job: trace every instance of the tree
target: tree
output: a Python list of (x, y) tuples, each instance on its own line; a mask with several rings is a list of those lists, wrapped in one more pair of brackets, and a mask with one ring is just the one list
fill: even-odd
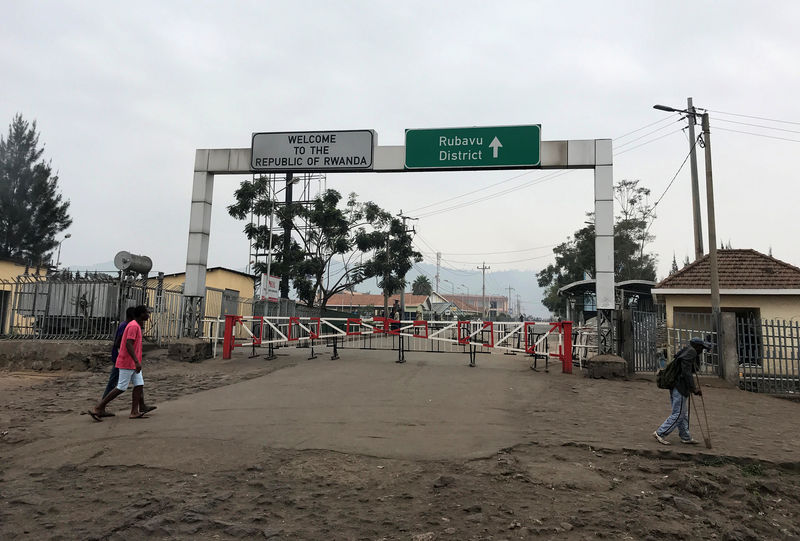
[(359, 250), (374, 249), (374, 256), (364, 264), (364, 271), (367, 277), (378, 277), (378, 286), (382, 289), (384, 297), (384, 314), (388, 315), (388, 300), (391, 295), (405, 288), (406, 284), (405, 276), (415, 262), (422, 261), (422, 255), (412, 247), (412, 238), (401, 220), (393, 217), (385, 230), (362, 234), (357, 240)]
[(9, 126), (7, 138), (0, 137), (0, 256), (23, 259), (37, 264), (45, 261), (58, 244), (54, 237), (71, 225), (72, 220), (68, 214), (69, 201), (64, 201), (58, 190), (58, 175), (53, 173), (51, 165), (42, 158), (44, 147), (40, 148), (36, 122), (29, 123), (18, 113)]
[(416, 295), (422, 295), (429, 296), (432, 292), (432, 285), (430, 281), (427, 277), (423, 275), (419, 275), (414, 281), (412, 285), (412, 293)]
[[(351, 193), (344, 208), (340, 208), (341, 194), (334, 190), (327, 190), (308, 205), (299, 203), (281, 204), (270, 197), (269, 177), (261, 176), (251, 181), (246, 181), (235, 191), (236, 203), (228, 207), (229, 215), (239, 219), (246, 219), (250, 214), (265, 217), (274, 212), (283, 230), (287, 225), (290, 231), (288, 240), (285, 233), (273, 234), (271, 245), (269, 225), (248, 224), (244, 231), (259, 253), (272, 252), (271, 271), (290, 279), (299, 299), (311, 306), (317, 304), (323, 308), (333, 295), (349, 289), (369, 278), (377, 277), (386, 299), (405, 285), (405, 276), (414, 261), (421, 261), (421, 254), (413, 250), (410, 237), (399, 220), (372, 202), (360, 203), (355, 193)], [(259, 262), (255, 267), (256, 273), (266, 272), (266, 264)], [(287, 253), (283, 249), (286, 239), (290, 245)]]
[(676, 256), (674, 252), (673, 254), (673, 259), (670, 272), (669, 274), (670, 276), (678, 272), (679, 270), (677, 263)]
[[(638, 186), (639, 180), (622, 180), (615, 188), (615, 198), (619, 203), (619, 213), (615, 220), (614, 241), (615, 282), (632, 279), (655, 280), (657, 259), (654, 255), (645, 253), (645, 247), (655, 238), (648, 233), (649, 226), (648, 221), (654, 218), (653, 208), (648, 203), (649, 190)], [(554, 248), (555, 262), (536, 274), (539, 286), (547, 288), (542, 303), (555, 315), (565, 315), (565, 300), (558, 296), (558, 289), (570, 283), (583, 279), (585, 272), (594, 277), (595, 271), (595, 236), (594, 213), (587, 213), (588, 219), (584, 227), (575, 232), (573, 236)]]
[[(273, 252), (270, 272), (290, 278), (299, 299), (312, 307), (317, 303), (323, 308), (334, 294), (350, 289), (371, 276), (367, 271), (370, 260), (356, 259), (357, 255), (369, 252), (377, 247), (368, 240), (371, 233), (388, 225), (392, 220), (391, 215), (372, 202), (360, 203), (355, 193), (351, 193), (344, 207), (339, 206), (343, 196), (335, 190), (327, 190), (307, 205), (299, 203), (283, 204), (270, 198), (269, 177), (261, 176), (251, 181), (246, 181), (235, 191), (236, 203), (228, 207), (229, 214), (238, 219), (244, 219), (251, 215), (268, 216), (274, 212), (280, 225), (290, 227), (288, 254), (283, 252), (285, 233), (273, 234), (270, 246), (270, 228), (268, 224), (259, 226), (251, 223), (245, 227), (245, 232), (259, 254)], [(257, 273), (266, 272), (266, 263), (258, 262), (254, 268)]]

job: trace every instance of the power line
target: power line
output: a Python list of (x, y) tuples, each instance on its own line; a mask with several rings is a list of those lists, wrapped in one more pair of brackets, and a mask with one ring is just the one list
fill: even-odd
[[(523, 249), (515, 250), (502, 251), (492, 252), (484, 252), (462, 253), (457, 253), (447, 252), (448, 255), (453, 256), (464, 256), (487, 255), (498, 255), (512, 253), (517, 253), (536, 250), (541, 249), (545, 249), (552, 248), (556, 244), (549, 244), (551, 245), (546, 245)], [(435, 252), (426, 252), (429, 253), (437, 253)]]
[(684, 128), (682, 128), (663, 135), (646, 142), (627, 149), (619, 152), (614, 152), (614, 156), (620, 155), (633, 150), (649, 144), (679, 132)]
[(500, 185), (533, 173), (535, 171), (526, 171), (524, 172), (504, 180), (488, 185), (484, 187), (449, 198), (414, 209), (410, 212), (416, 212), (420, 210), (432, 207), (446, 202), (455, 200)]
[(428, 246), (434, 253), (438, 253), (438, 250), (437, 250), (425, 240), (423, 236), (418, 232), (416, 232), (416, 237), (418, 238)]
[[(553, 255), (550, 253), (545, 254), (529, 258), (507, 261), (489, 261), (487, 262), (493, 265), (499, 265), (515, 263), (530, 261), (552, 256)], [(477, 264), (481, 261), (463, 261), (447, 259), (441, 259), (450, 263), (467, 264)], [(552, 247), (557, 245), (553, 245)]]
[(680, 172), (686, 163), (692, 152), (700, 139), (699, 134), (689, 151), (689, 152), (672, 178), (666, 188), (662, 194), (653, 206), (653, 210), (654, 210), (666, 194), (674, 182)]
[(664, 191), (653, 206), (650, 212), (653, 215), (642, 239), (642, 244), (643, 246), (650, 229), (653, 224), (656, 217), (653, 213), (660, 202), (664, 197), (673, 184), (678, 175), (688, 160), (701, 137), (699, 134), (689, 152), (668, 184)]
[(718, 122), (724, 122), (736, 124), (741, 125), (761, 128), (779, 131), (785, 132), (796, 133), (800, 133), (800, 131), (782, 128), (773, 127), (764, 125), (730, 120), (718, 118), (714, 118), (715, 123)]
[[(416, 212), (428, 208), (433, 207), (468, 196), (517, 179), (533, 173), (533, 171), (527, 171), (511, 177), (475, 190), (468, 192), (420, 207), (411, 210), (410, 212)], [(678, 113), (666, 117), (638, 128), (614, 139), (615, 140), (621, 139), (645, 129), (670, 120)], [(647, 134), (627, 143), (624, 143), (620, 146), (624, 146), (647, 136)], [(667, 127), (667, 125), (650, 133), (655, 133)], [(532, 185), (526, 184), (517, 188), (519, 189)], [(486, 200), (490, 198), (480, 199), (468, 203)], [(503, 192), (497, 195), (503, 195), (510, 192)], [(441, 211), (444, 212), (452, 209), (448, 209)], [(432, 215), (430, 212), (426, 215)]]
[[(619, 149), (645, 138), (658, 132), (671, 127), (670, 125), (666, 125), (640, 136), (620, 145), (615, 146), (616, 149)], [(675, 122), (679, 122), (683, 119), (679, 119)]]
[(800, 125), (800, 122), (783, 120), (769, 118), (757, 116), (742, 114), (733, 113), (706, 109), (707, 111), (719, 114), (748, 118), (773, 122), (795, 125)]
[(565, 170), (555, 173), (551, 173), (542, 177), (538, 178), (516, 187), (509, 188), (482, 198), (472, 200), (461, 203), (442, 209), (421, 214), (419, 218), (426, 218), (434, 215), (459, 209), (481, 202), (490, 200), (499, 197), (508, 193), (548, 181), (575, 171), (573, 170)]
[(679, 115), (679, 113), (674, 113), (671, 115), (631, 131), (625, 134), (614, 138), (615, 141), (621, 139), (645, 129), (660, 123), (665, 122), (675, 116)]
[(800, 142), (800, 140), (796, 139), (787, 138), (762, 134), (738, 130), (729, 129), (716, 126), (715, 129), (720, 130), (731, 132), (738, 133), (767, 138), (787, 141), (794, 142)]

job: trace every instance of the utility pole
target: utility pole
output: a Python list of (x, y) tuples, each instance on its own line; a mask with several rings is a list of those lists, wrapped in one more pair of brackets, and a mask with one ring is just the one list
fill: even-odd
[[(400, 307), (400, 316), (398, 319), (402, 320), (405, 313), (405, 285), (401, 286)], [(413, 228), (409, 231), (406, 227), (406, 220), (418, 220), (418, 218), (412, 218), (402, 214), (402, 208), (397, 216), (403, 220), (403, 228), (405, 233), (415, 233), (415, 230)], [(404, 282), (405, 276), (402, 277)]]
[(289, 277), (286, 271), (287, 267), (286, 263), (288, 260), (291, 247), (291, 238), (292, 224), (291, 213), (293, 173), (289, 172), (286, 176), (285, 199), (285, 209), (286, 217), (283, 224), (284, 230), (284, 241), (283, 252), (284, 272), (282, 273), (280, 285), (280, 296), (284, 299), (288, 299), (289, 293)]
[(436, 255), (437, 260), (436, 265), (436, 273), (435, 278), (436, 284), (436, 288), (435, 290), (437, 294), (439, 293), (440, 281), (440, 270), (441, 256), (441, 252), (437, 252)]
[(391, 273), (390, 266), (390, 231), (391, 230), (387, 229), (386, 234), (385, 248), (386, 258), (386, 265), (384, 273), (384, 305), (383, 318), (389, 318), (388, 305), (388, 296), (386, 287), (389, 275)]
[(702, 116), (703, 139), (705, 150), (705, 160), (707, 207), (708, 231), (711, 297), (712, 313), (715, 317), (719, 316), (721, 303), (720, 298), (716, 238), (715, 217), (711, 152), (711, 144), (709, 120), (709, 115), (706, 111)]
[(699, 187), (697, 163), (696, 150), (697, 140), (695, 135), (696, 113), (693, 103), (693, 98), (687, 97), (687, 111), (691, 114), (687, 114), (689, 136), (692, 201), (694, 232), (695, 254), (695, 260), (701, 259), (704, 254), (702, 234), (702, 223), (699, 194)]
[(483, 319), (486, 319), (486, 315), (485, 292), (485, 272), (491, 268), (486, 266), (484, 261), (482, 265), (476, 268), (482, 271), (482, 315)]

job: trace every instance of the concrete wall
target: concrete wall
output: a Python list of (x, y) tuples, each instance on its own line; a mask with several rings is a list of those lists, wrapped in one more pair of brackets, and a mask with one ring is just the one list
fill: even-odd
[(82, 370), (105, 367), (109, 367), (111, 362), (111, 342), (103, 341), (51, 341), (29, 340), (2, 340), (0, 344), (0, 368), (15, 370), (27, 369), (40, 370)]

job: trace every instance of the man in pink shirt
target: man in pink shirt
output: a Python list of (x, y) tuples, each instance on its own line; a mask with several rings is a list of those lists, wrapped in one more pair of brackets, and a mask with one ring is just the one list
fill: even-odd
[(120, 351), (115, 365), (119, 370), (119, 375), (117, 387), (107, 394), (96, 407), (88, 411), (89, 415), (96, 421), (101, 421), (102, 412), (105, 411), (106, 405), (125, 391), (131, 382), (133, 383), (132, 409), (130, 415), (130, 419), (137, 419), (146, 418), (144, 411), (140, 411), (139, 407), (143, 397), (143, 387), (144, 383), (142, 373), (142, 327), (149, 318), (149, 312), (146, 306), (141, 305), (134, 308), (134, 319), (126, 326), (122, 337)]

